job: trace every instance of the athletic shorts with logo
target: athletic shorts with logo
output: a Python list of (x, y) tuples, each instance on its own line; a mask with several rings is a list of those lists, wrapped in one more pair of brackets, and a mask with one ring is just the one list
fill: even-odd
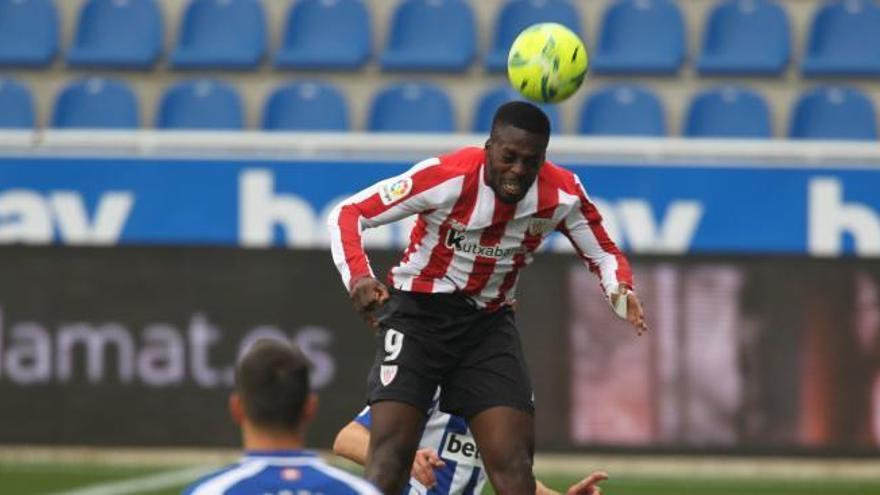
[(409, 403), (425, 411), (429, 410), (437, 385), (441, 386), (440, 410), (468, 418), (492, 406), (508, 406), (534, 413), (531, 384), (512, 310), (506, 306), (492, 312), (479, 309), (464, 295), (440, 293), (431, 294), (392, 290), (390, 300), (376, 312), (381, 328), (377, 335), (377, 349), (374, 363), (368, 377), (368, 404), (389, 399)]

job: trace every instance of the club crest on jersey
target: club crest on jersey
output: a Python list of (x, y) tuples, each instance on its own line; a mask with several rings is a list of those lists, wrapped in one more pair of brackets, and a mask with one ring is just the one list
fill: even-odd
[(555, 221), (551, 218), (531, 218), (528, 227), (528, 234), (534, 236), (547, 234), (553, 231), (555, 227)]
[(398, 369), (398, 365), (381, 365), (380, 370), (380, 381), (383, 386), (388, 386), (393, 381), (396, 376)]
[(411, 192), (413, 183), (411, 178), (403, 178), (396, 180), (387, 182), (380, 187), (379, 195), (381, 200), (384, 205), (389, 205), (407, 196)]

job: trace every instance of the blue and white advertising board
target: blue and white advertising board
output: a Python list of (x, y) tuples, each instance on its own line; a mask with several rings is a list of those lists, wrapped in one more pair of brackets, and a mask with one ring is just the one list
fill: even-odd
[[(324, 219), (336, 202), (378, 180), (398, 174), (412, 165), (407, 162), (237, 159), (0, 157), (0, 243), (87, 245), (208, 245), (258, 247), (320, 247), (328, 243)], [(786, 254), (822, 256), (856, 255), (866, 257), (880, 256), (880, 171), (868, 167), (812, 168), (808, 166), (742, 167), (690, 164), (656, 166), (607, 163), (582, 165), (564, 164), (578, 174), (603, 213), (608, 231), (628, 252), (667, 254), (707, 253), (716, 254)], [(374, 231), (365, 238), (372, 247), (394, 247), (406, 244), (409, 224), (405, 223)], [(560, 252), (570, 248), (562, 237), (550, 240), (544, 248)]]

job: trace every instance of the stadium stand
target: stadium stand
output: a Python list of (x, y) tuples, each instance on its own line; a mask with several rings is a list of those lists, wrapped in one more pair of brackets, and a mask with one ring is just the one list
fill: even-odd
[(555, 22), (565, 25), (583, 37), (584, 33), (581, 25), (579, 12), (569, 0), (508, 0), (501, 8), (495, 23), (494, 34), (491, 48), (485, 59), (485, 66), (489, 71), (500, 72), (506, 70), (509, 47), (518, 34), (526, 27), (539, 22)]
[(388, 43), (380, 58), (382, 69), (390, 70), (464, 72), (473, 61), (476, 53), (476, 29), (472, 10), (466, 0), (408, 0), (399, 4), (394, 14)]
[(199, 79), (180, 82), (169, 88), (162, 97), (155, 126), (161, 129), (227, 129), (231, 130), (244, 128), (244, 121), (241, 100), (237, 91), (225, 82), (209, 79)]
[(877, 140), (876, 118), (873, 105), (864, 93), (854, 88), (842, 86), (820, 86), (804, 93), (797, 102), (791, 116), (789, 136), (794, 138), (809, 139)]
[(776, 75), (784, 71), (790, 59), (790, 30), (788, 18), (783, 8), (773, 0), (726, 0), (716, 5), (709, 14), (704, 26), (703, 47), (697, 66), (700, 73), (709, 75), (734, 74)]
[(186, 69), (256, 69), (265, 54), (267, 34), (262, 3), (258, 0), (192, 0), (187, 6), (179, 31), (178, 43), (171, 57), (172, 64), (175, 68)]
[[(503, 83), (495, 88), (491, 88), (482, 95), (477, 103), (471, 130), (477, 133), (486, 133), (490, 131), (493, 118), (495, 112), (503, 103), (514, 100), (523, 100), (522, 96), (517, 92), (507, 83)], [(563, 132), (558, 107), (554, 105), (539, 105), (547, 115), (550, 120), (553, 132)]]
[(609, 85), (588, 96), (582, 108), (580, 115), (579, 133), (590, 135), (651, 136), (666, 136), (665, 114), (659, 99), (651, 90), (635, 85)]
[(683, 134), (689, 137), (745, 138), (770, 138), (772, 134), (770, 114), (765, 100), (757, 93), (747, 88), (728, 85), (710, 89), (696, 95), (691, 101), (686, 117)]
[(596, 72), (614, 74), (652, 73), (659, 74), (672, 74), (678, 71), (683, 62), (685, 53), (685, 34), (682, 15), (676, 4), (668, 0), (621, 0), (611, 3), (605, 13), (593, 61), (593, 68)]
[(411, 82), (409, 83), (395, 84), (380, 90), (373, 100), (369, 113), (368, 130), (373, 131), (404, 132), (431, 132), (446, 133), (454, 131), (454, 110), (446, 92), (435, 84), (424, 82)]
[(5, 129), (16, 128), (28, 129), (34, 126), (35, 121), (32, 97), (30, 92), (25, 86), (14, 80), (6, 78), (0, 78), (0, 127)]
[(78, 80), (71, 83), (60, 92), (55, 105), (52, 120), (52, 126), (58, 128), (87, 128), (126, 129), (139, 127), (140, 121), (137, 97), (129, 86), (121, 81), (96, 77)]
[(89, 0), (81, 10), (74, 41), (66, 57), (67, 63), (73, 67), (92, 67), (148, 69), (157, 63), (162, 47), (163, 27), (161, 14), (155, 0)]
[(362, 0), (302, 0), (295, 3), (288, 12), (283, 42), (275, 57), (275, 66), (279, 68), (300, 69), (331, 69), (354, 70), (362, 67), (370, 57), (371, 37), (370, 14)]
[(834, 0), (823, 5), (816, 14), (811, 25), (805, 60), (802, 65), (802, 72), (807, 76), (824, 75), (880, 76), (880, 8), (874, 2), (866, 0)]
[(349, 129), (349, 121), (347, 105), (344, 97), (337, 88), (328, 83), (320, 81), (300, 81), (278, 87), (266, 101), (263, 113), (263, 129), (271, 130), (324, 131), (345, 131)]
[(0, 0), (0, 66), (17, 67), (45, 67), (52, 63), (58, 50), (58, 16), (54, 3), (50, 0)]
[[(504, 76), (493, 72), (506, 67), (507, 46), (524, 26), (543, 21), (562, 22), (582, 34), (590, 50), (592, 67), (584, 88), (567, 103), (545, 107), (558, 130), (580, 133), (583, 107), (597, 89), (625, 82), (646, 88), (657, 97), (666, 125), (647, 134), (692, 136), (700, 132), (721, 132), (697, 117), (689, 128), (691, 106), (706, 88), (730, 85), (751, 88), (767, 105), (770, 135), (789, 136), (798, 95), (810, 87), (811, 76), (847, 77), (847, 84), (864, 92), (870, 103), (880, 103), (880, 50), (880, 1), (857, 0), (442, 0), (0, 0), (0, 66), (3, 77), (13, 78), (31, 93), (33, 121), (37, 127), (52, 126), (57, 89), (84, 76), (111, 76), (137, 90), (144, 127), (157, 123), (163, 90), (191, 77), (233, 81), (240, 99), (240, 122), (226, 128), (271, 127), (322, 126), (293, 120), (285, 107), (274, 113), (266, 102), (285, 106), (270, 93), (287, 84), (291, 71), (308, 71), (309, 81), (328, 81), (338, 90), (346, 108), (346, 130), (372, 130), (371, 102), (381, 88), (409, 81), (430, 83), (446, 93), (454, 119), (444, 132), (480, 130), (488, 126), (482, 98), (503, 98)], [(442, 10), (454, 5), (469, 7), (471, 56), (456, 69), (383, 69), (382, 48), (391, 48), (397, 14), (413, 5)], [(423, 38), (460, 39), (445, 28), (442, 36), (427, 36), (428, 30), (412, 28)], [(668, 65), (638, 65), (662, 52)], [(684, 45), (691, 38), (696, 60), (686, 60)], [(615, 57), (630, 50), (638, 53), (635, 58)], [(208, 72), (181, 74), (173, 68)], [(652, 106), (646, 120), (657, 121)], [(135, 68), (137, 74), (112, 71)], [(433, 44), (429, 51), (447, 49)], [(484, 55), (475, 65), (474, 53)], [(665, 14), (673, 21), (659, 21)], [(132, 21), (118, 20), (128, 14)]]

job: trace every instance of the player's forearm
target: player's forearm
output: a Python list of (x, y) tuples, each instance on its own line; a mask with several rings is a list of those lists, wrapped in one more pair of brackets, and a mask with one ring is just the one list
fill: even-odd
[(361, 465), (365, 465), (366, 461), (369, 444), (369, 430), (360, 424), (355, 422), (351, 422), (342, 429), (337, 435), (333, 445), (333, 450), (334, 454), (344, 457)]
[(594, 203), (590, 201), (581, 185), (578, 195), (581, 201), (579, 207), (571, 210), (560, 228), (568, 237), (578, 252), (592, 270), (598, 272), (602, 286), (606, 294), (616, 291), (620, 284), (633, 288), (631, 269), (627, 260), (606, 230), (603, 224), (602, 216)]
[(335, 208), (328, 218), (328, 226), (330, 233), (331, 252), (335, 264), (342, 278), (343, 283), (350, 291), (352, 282), (364, 277), (373, 275), (368, 258), (362, 244), (361, 226), (362, 214), (356, 204), (344, 203)]
[(622, 285), (633, 290), (633, 281), (631, 268), (628, 261), (624, 255), (618, 251), (614, 252), (605, 252), (596, 256), (592, 262), (598, 269), (601, 284), (606, 294), (617, 292)]
[(602, 288), (606, 295), (616, 291), (621, 284), (633, 289), (633, 283), (631, 269), (627, 259), (601, 228), (591, 228), (583, 219), (576, 219), (561, 229), (590, 270), (599, 277)]

